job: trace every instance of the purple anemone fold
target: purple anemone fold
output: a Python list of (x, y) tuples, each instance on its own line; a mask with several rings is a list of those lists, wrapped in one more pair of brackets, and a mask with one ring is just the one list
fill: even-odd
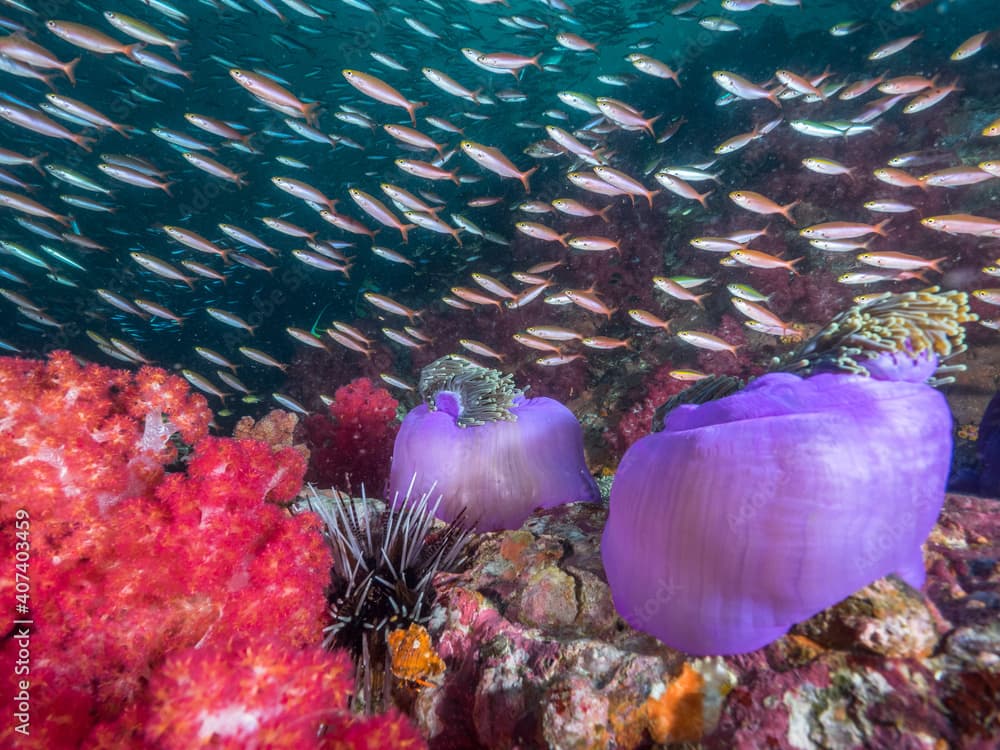
[(448, 356), (430, 364), (421, 375), (420, 391), (426, 402), (407, 413), (396, 438), (389, 482), (389, 496), (442, 495), (436, 516), (451, 523), (464, 512), (464, 521), (480, 531), (518, 528), (534, 510), (576, 501), (595, 501), (600, 495), (584, 459), (582, 427), (569, 409), (551, 398), (526, 398), (514, 387), (512, 378), (458, 356)]
[(617, 610), (628, 623), (678, 650), (701, 655), (737, 654), (761, 648), (801, 622), (891, 572), (918, 588), (925, 578), (921, 548), (943, 504), (952, 451), (952, 418), (945, 398), (924, 380), (957, 369), (939, 364), (964, 348), (960, 323), (971, 319), (963, 293), (886, 295), (876, 306), (854, 308), (838, 318), (839, 331), (829, 327), (791, 354), (784, 369), (800, 371), (767, 373), (739, 392), (714, 401), (676, 406), (666, 417), (662, 431), (638, 440), (626, 453), (615, 476), (602, 544), (603, 561)]

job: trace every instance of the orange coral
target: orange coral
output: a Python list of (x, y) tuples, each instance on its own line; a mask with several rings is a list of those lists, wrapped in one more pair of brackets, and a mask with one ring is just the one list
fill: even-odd
[(254, 439), (263, 441), (273, 448), (279, 448), (292, 447), (299, 451), (308, 461), (310, 453), (307, 447), (303, 444), (295, 444), (293, 438), (299, 419), (296, 413), (275, 409), (257, 421), (248, 416), (242, 417), (237, 423), (233, 432), (233, 437), (239, 439)]
[(655, 743), (662, 744), (680, 742), (697, 742), (703, 737), (703, 693), (704, 681), (698, 672), (687, 663), (684, 663), (681, 673), (669, 683), (663, 693), (657, 697), (651, 697), (643, 704), (642, 711), (650, 736)]
[(426, 679), (441, 674), (445, 669), (445, 664), (433, 647), (429, 633), (424, 627), (412, 622), (408, 627), (395, 630), (387, 634), (387, 642), (391, 660), (391, 671), (396, 678), (418, 684), (427, 687), (433, 684)]

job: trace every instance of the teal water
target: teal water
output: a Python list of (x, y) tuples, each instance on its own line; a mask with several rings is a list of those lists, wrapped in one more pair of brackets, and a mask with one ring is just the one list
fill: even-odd
[[(998, 26), (1000, 11), (989, 0), (929, 3), (913, 12), (894, 12), (886, 2), (802, 2), (802, 7), (761, 6), (739, 13), (706, 1), (676, 16), (665, 2), (613, 2), (477, 4), (464, 0), (385, 3), (314, 0), (308, 4), (259, 1), (89, 4), (51, 1), (20, 9), (18, 3), (0, 3), (0, 23), (67, 61), (80, 56), (74, 87), (60, 71), (28, 67), (51, 77), (51, 84), (11, 74), (18, 55), (1, 57), (0, 97), (32, 114), (53, 92), (82, 102), (128, 128), (129, 135), (60, 120), (72, 132), (96, 139), (91, 150), (0, 119), (0, 147), (84, 175), (111, 193), (90, 192), (24, 165), (0, 164), (0, 190), (30, 197), (69, 224), (0, 207), (0, 286), (16, 295), (1, 301), (0, 335), (5, 349), (33, 357), (61, 347), (98, 362), (131, 367), (139, 354), (151, 363), (206, 378), (235, 414), (259, 413), (281, 392), (312, 412), (339, 386), (360, 375), (414, 383), (422, 365), (449, 352), (462, 352), (512, 373), (536, 392), (566, 400), (608, 394), (610, 410), (622, 413), (646, 396), (642, 378), (655, 369), (750, 375), (794, 344), (779, 333), (750, 331), (731, 303), (726, 284), (751, 285), (783, 322), (810, 330), (862, 293), (918, 289), (930, 283), (970, 290), (994, 286), (980, 268), (994, 260), (988, 240), (940, 234), (919, 225), (921, 216), (967, 213), (1000, 220), (993, 182), (921, 190), (885, 184), (871, 174), (894, 156), (916, 151), (906, 169), (914, 176), (995, 158), (997, 142), (980, 134), (1000, 113), (997, 43), (960, 62), (948, 58), (964, 40)], [(866, 249), (945, 261), (919, 278), (888, 278), (852, 286), (839, 281), (845, 273), (886, 271), (857, 263), (854, 253), (812, 248), (796, 230), (827, 221), (874, 222), (889, 218), (891, 230)], [(932, 107), (912, 115), (902, 112), (912, 93), (858, 134), (823, 139), (802, 134), (789, 121), (848, 122), (883, 95), (876, 90), (845, 102), (838, 87), (872, 77), (906, 75), (961, 87)], [(49, 19), (85, 24), (124, 43), (135, 42), (102, 16), (108, 10), (129, 14), (185, 46), (144, 48), (183, 68), (190, 77), (154, 71), (121, 54), (100, 54), (72, 45), (45, 27)], [(656, 196), (602, 196), (570, 184), (566, 173), (592, 168), (576, 154), (530, 156), (555, 148), (544, 126), (559, 126)], [(362, 210), (347, 193), (357, 187), (402, 216), (379, 186), (398, 185), (434, 207), (462, 241), (423, 228), (409, 229), (409, 241)], [(317, 126), (333, 140), (316, 144), (285, 124), (287, 116), (251, 96), (229, 74), (233, 67), (272, 77), (302, 102), (320, 102)], [(399, 143), (382, 126), (412, 124), (405, 109), (371, 99), (345, 81), (344, 68), (377, 76), (419, 107), (416, 127), (441, 145), (442, 155)], [(776, 93), (778, 70), (788, 70), (829, 90), (828, 99), (725, 100), (711, 73), (728, 70)], [(796, 271), (748, 266), (689, 245), (692, 238), (764, 229), (768, 234), (745, 245), (795, 264)], [(321, 252), (260, 222), (275, 216), (345, 246), (350, 275), (307, 265), (291, 251)], [(275, 187), (272, 177), (298, 179), (338, 202), (335, 210), (379, 232), (374, 237), (346, 232), (327, 223), (306, 202)], [(159, 169), (171, 192), (124, 184), (98, 169), (107, 153), (140, 157)], [(653, 122), (648, 132), (567, 105), (557, 94), (568, 91), (625, 102)], [(180, 132), (213, 148), (200, 152), (246, 177), (242, 187), (197, 169), (152, 129)], [(533, 273), (552, 285), (516, 310), (470, 276), (485, 273), (519, 295), (530, 287), (510, 274), (558, 260), (559, 267)], [(527, 193), (519, 180), (483, 169), (458, 148), (463, 139), (498, 149), (521, 171), (536, 167)], [(714, 178), (690, 183), (706, 204), (667, 191), (654, 177), (659, 169), (695, 166)], [(519, 74), (485, 70), (463, 57), (462, 47), (538, 58)], [(795, 227), (780, 216), (746, 211), (726, 196), (731, 190), (752, 190), (792, 208)], [(542, 223), (564, 239), (601, 237), (618, 248), (589, 252), (524, 234), (516, 222)], [(164, 306), (184, 322), (122, 311), (98, 296), (97, 289)], [(705, 278), (693, 294), (708, 294), (701, 306), (656, 289), (656, 276)], [(394, 165), (397, 158), (440, 162), (460, 183), (415, 178)], [(171, 240), (163, 225), (194, 231), (234, 258), (228, 262)], [(537, 327), (559, 327), (575, 334), (543, 351), (511, 337)], [(436, 88), (420, 71), (425, 66), (441, 71), (482, 96), (478, 104)], [(210, 116), (248, 136), (249, 148), (193, 126), (184, 113)], [(191, 278), (190, 286), (148, 272), (129, 255), (135, 251), (168, 262)], [(210, 348), (233, 363), (248, 395), (223, 380), (194, 347)], [(549, 202), (564, 196), (606, 211), (607, 221), (561, 214)], [(678, 70), (679, 83), (642, 72), (624, 58), (636, 52)], [(674, 335), (679, 329), (704, 332), (738, 347), (738, 355), (688, 343)], [(246, 228), (274, 248), (274, 254), (242, 245), (219, 229), (220, 223)], [(851, 170), (850, 176), (816, 174), (801, 165), (808, 156), (834, 160)], [(368, 338), (350, 349), (322, 332), (337, 320)], [(731, 154), (714, 153), (724, 141), (762, 126), (774, 128)], [(421, 314), (412, 321), (369, 303), (364, 293), (380, 294)], [(912, 203), (912, 212), (875, 214), (862, 206), (874, 198)], [(867, 58), (880, 44), (920, 34), (910, 46), (880, 61)], [(638, 323), (627, 311), (642, 310), (672, 323), (669, 332)], [(569, 50), (556, 39), (564, 31), (594, 43), (597, 50)], [(573, 304), (561, 292), (594, 288), (598, 305)], [(205, 311), (210, 307), (237, 314), (254, 332), (226, 324)], [(89, 210), (62, 200), (68, 194), (99, 201), (114, 213)], [(455, 307), (457, 286), (490, 298)], [(250, 360), (240, 347), (263, 351), (286, 369)], [(312, 348), (287, 332), (289, 327), (320, 334)], [(201, 262), (224, 279), (202, 277), (180, 262)], [(844, 37), (829, 33), (833, 25), (855, 21), (860, 28)], [(738, 25), (739, 31), (711, 30), (713, 16)], [(463, 134), (437, 128), (426, 117), (445, 118)], [(402, 255), (409, 264), (372, 253), (373, 245)], [(88, 249), (63, 232), (81, 235), (106, 249)], [(372, 54), (389, 55), (407, 70), (392, 69)]]

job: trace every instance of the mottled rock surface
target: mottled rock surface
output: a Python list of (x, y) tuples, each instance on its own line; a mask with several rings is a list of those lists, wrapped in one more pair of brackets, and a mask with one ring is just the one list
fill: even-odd
[(817, 750), (821, 748), (999, 748), (1000, 739), (1000, 502), (965, 496), (951, 496), (925, 549), (929, 577), (922, 593), (893, 578), (883, 579), (812, 619), (768, 647), (740, 657), (693, 659), (629, 628), (615, 613), (601, 564), (599, 542), (607, 510), (602, 505), (576, 504), (535, 515), (520, 530), (485, 534), (475, 544), (469, 568), (453, 579), (435, 609), (430, 630), (448, 669), (439, 685), (417, 690), (412, 708), (434, 748), (548, 748), (569, 749), (654, 747), (684, 742), (684, 747)]

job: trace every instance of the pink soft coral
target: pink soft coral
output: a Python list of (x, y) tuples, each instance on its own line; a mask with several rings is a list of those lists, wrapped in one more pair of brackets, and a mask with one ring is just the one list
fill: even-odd
[(386, 484), (394, 440), (399, 428), (396, 412), (398, 403), (385, 388), (376, 386), (367, 378), (358, 378), (337, 390), (327, 415), (313, 415), (304, 421), (311, 456), (308, 479), (322, 486), (331, 486), (359, 495), (362, 485), (371, 496), (381, 493)]
[[(332, 558), (312, 514), (292, 515), (283, 507), (300, 489), (306, 464), (302, 454), (291, 448), (276, 450), (259, 441), (207, 437), (210, 415), (201, 396), (189, 392), (186, 382), (151, 367), (134, 374), (93, 365), (81, 366), (65, 353), (55, 353), (46, 363), (0, 357), (0, 483), (6, 494), (0, 509), (0, 553), (13, 560), (15, 514), (22, 509), (30, 518), (30, 618), (35, 623), (30, 642), (31, 736), (14, 736), (10, 721), (0, 728), (0, 747), (18, 739), (24, 747), (168, 747), (180, 745), (155, 729), (166, 711), (158, 685), (180, 703), (185, 689), (218, 695), (227, 685), (249, 687), (247, 654), (253, 654), (277, 685), (286, 676), (293, 695), (299, 679), (322, 682), (319, 672), (344, 660), (317, 651), (327, 619), (325, 593)], [(341, 713), (348, 685), (316, 690), (284, 707), (283, 719), (258, 738), (266, 746), (284, 726), (293, 740), (280, 746), (319, 747), (297, 741), (318, 727), (328, 712)], [(5, 693), (12, 695), (17, 644), (8, 638), (0, 651)], [(184, 472), (165, 472), (178, 457), (173, 428), (192, 446)], [(0, 597), (13, 602), (14, 583), (10, 569), (0, 581)], [(197, 732), (180, 743), (190, 747), (197, 741)]]

